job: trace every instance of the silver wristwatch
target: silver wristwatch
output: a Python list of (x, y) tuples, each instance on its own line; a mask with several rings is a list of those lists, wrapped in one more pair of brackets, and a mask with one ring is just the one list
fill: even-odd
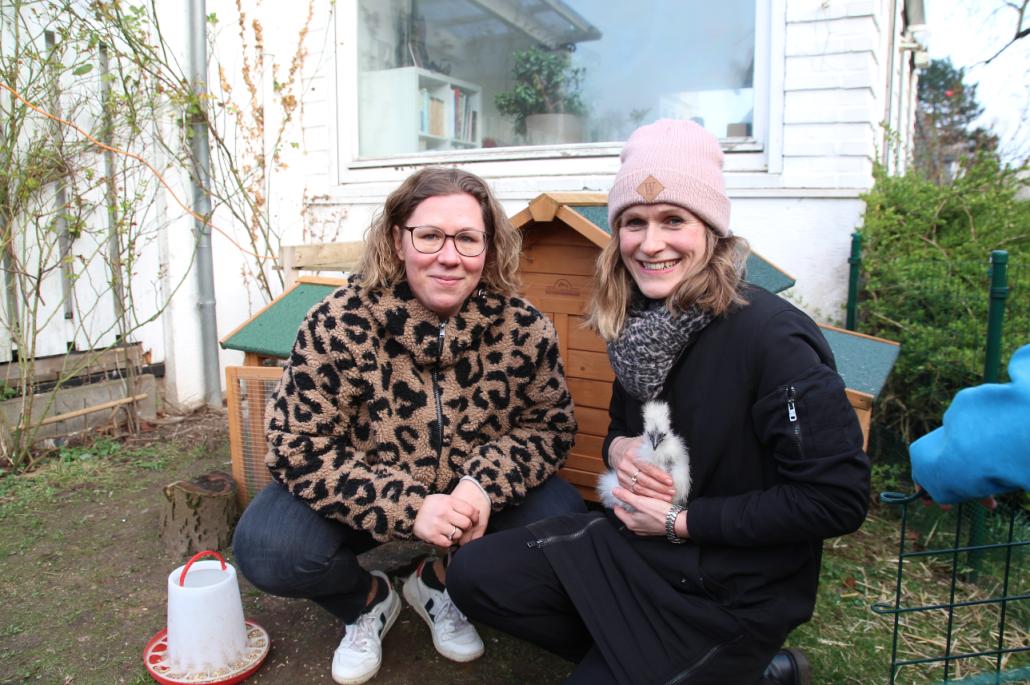
[(675, 544), (684, 544), (686, 540), (677, 536), (675, 530), (675, 526), (676, 520), (680, 512), (684, 511), (685, 507), (679, 505), (673, 504), (667, 512), (665, 522), (666, 537), (669, 542)]

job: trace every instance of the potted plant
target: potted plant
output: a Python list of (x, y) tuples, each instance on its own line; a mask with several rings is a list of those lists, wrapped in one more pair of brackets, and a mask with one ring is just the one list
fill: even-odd
[(513, 119), (516, 133), (526, 136), (528, 144), (545, 144), (585, 141), (585, 106), (580, 92), (585, 69), (572, 67), (570, 52), (564, 50), (548, 51), (535, 46), (514, 53), (513, 73), (514, 85), (510, 91), (495, 96), (495, 105), (500, 113)]

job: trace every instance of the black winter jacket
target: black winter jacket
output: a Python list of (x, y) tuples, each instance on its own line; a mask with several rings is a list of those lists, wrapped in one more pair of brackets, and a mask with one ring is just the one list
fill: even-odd
[[(675, 546), (661, 537), (641, 537), (622, 529), (633, 546), (669, 583), (686, 592), (709, 596), (731, 611), (746, 626), (771, 638), (810, 618), (814, 606), (823, 540), (858, 529), (867, 513), (870, 469), (857, 419), (847, 399), (828, 344), (811, 319), (784, 300), (757, 287), (745, 286), (743, 293), (749, 303), (709, 323), (671, 370), (661, 397), (670, 404), (673, 427), (688, 445), (693, 483), (688, 505), (689, 543)], [(606, 461), (611, 440), (619, 436), (636, 436), (642, 433), (641, 404), (615, 383), (610, 409), (611, 423), (604, 447)]]

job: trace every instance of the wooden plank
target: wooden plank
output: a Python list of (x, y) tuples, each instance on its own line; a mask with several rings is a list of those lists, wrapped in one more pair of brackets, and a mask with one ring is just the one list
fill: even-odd
[(521, 229), (532, 221), (532, 215), (528, 207), (526, 207), (508, 219), (514, 228)]
[(556, 313), (578, 315), (585, 313), (592, 286), (592, 278), (585, 276), (573, 276), (533, 273), (523, 273), (523, 296), (539, 309)]
[(345, 277), (330, 277), (307, 275), (302, 275), (297, 278), (297, 284), (309, 284), (335, 286), (339, 287), (347, 284), (349, 279)]
[(534, 221), (539, 222), (545, 222), (550, 221), (554, 218), (560, 202), (550, 195), (545, 193), (538, 196), (529, 203), (528, 209)]
[(606, 470), (603, 461), (599, 458), (579, 455), (570, 453), (566, 461), (565, 467), (596, 474), (600, 474)]
[(578, 423), (580, 433), (596, 436), (603, 436), (607, 435), (610, 419), (608, 411), (594, 408), (577, 406), (574, 413)]
[(862, 409), (867, 410), (871, 410), (874, 397), (870, 394), (849, 388), (846, 388), (845, 391), (851, 405), (857, 410)]
[(588, 435), (580, 432), (575, 435), (575, 444), (571, 450), (571, 453), (575, 453), (579, 455), (600, 459), (603, 447), (604, 437), (595, 435)]
[[(282, 369), (277, 367), (261, 367), (243, 366), (239, 367), (227, 367), (227, 404), (232, 471), (240, 492), (241, 504), (245, 505), (252, 495), (271, 480), (264, 463), (265, 449), (265, 427), (264, 422), (265, 388), (278, 381), (282, 374)], [(247, 415), (244, 421), (243, 403), (246, 403)], [(243, 387), (247, 395), (245, 400), (240, 391)]]
[(552, 221), (544, 223), (537, 223), (524, 231), (523, 242), (524, 248), (548, 245), (586, 247), (597, 250), (596, 246), (582, 234), (559, 221)]
[(242, 433), (240, 403), (240, 395), (238, 391), (238, 375), (241, 367), (226, 367), (226, 397), (231, 469), (232, 474), (237, 486), (237, 499), (242, 510), (249, 501), (250, 495), (243, 464), (244, 456), (242, 440)]
[(564, 359), (568, 357), (568, 332), (569, 318), (567, 314), (563, 313), (551, 313), (549, 315), (555, 327), (559, 343), (559, 353), (561, 358)]
[(107, 401), (94, 405), (48, 417), (38, 422), (27, 421), (17, 426), (17, 430), (25, 430), (33, 425), (39, 427), (75, 418), (106, 409), (113, 409), (123, 405), (141, 401), (147, 398), (147, 394), (143, 393), (128, 397)]
[(607, 193), (603, 192), (589, 191), (572, 191), (570, 192), (550, 192), (544, 194), (556, 202), (561, 205), (607, 205)]
[(871, 409), (866, 409), (854, 408), (859, 421), (863, 436), (863, 451), (867, 451), (868, 447), (871, 417)]
[[(27, 377), (29, 384), (34, 385), (38, 383), (55, 381), (59, 379), (125, 369), (132, 367), (137, 369), (149, 362), (149, 352), (143, 353), (141, 343), (132, 343), (125, 346), (93, 351), (77, 352), (46, 357), (37, 357), (31, 365), (31, 375)], [(0, 364), (0, 380), (10, 387), (16, 387), (23, 383), (26, 377), (22, 375), (24, 361)]]
[(900, 343), (898, 342), (866, 334), (864, 334), (824, 323), (818, 323), (817, 325), (821, 328), (828, 330), (877, 342), (898, 347), (900, 347)]
[(607, 354), (603, 353), (578, 350), (570, 347), (569, 355), (566, 372), (567, 377), (579, 378), (611, 382), (615, 380), (615, 375), (609, 363)]
[(567, 383), (576, 407), (587, 407), (601, 409), (607, 411), (610, 405), (612, 390), (612, 382), (598, 381), (580, 378), (568, 377)]
[(298, 272), (304, 270), (312, 271), (335, 270), (352, 272), (357, 268), (365, 248), (364, 241), (294, 245), (283, 245), (280, 250), (280, 258), (285, 282), (290, 286), (297, 280)]
[(860, 424), (863, 436), (863, 450), (867, 450), (868, 446), (871, 418), (873, 400), (873, 396), (867, 393), (855, 390), (847, 387), (845, 391), (849, 401), (855, 411)]
[(594, 224), (581, 214), (567, 207), (563, 206), (558, 208), (557, 218), (563, 221), (582, 235), (594, 245), (599, 248), (603, 248), (610, 242), (611, 238), (610, 234)]
[(607, 354), (607, 348), (604, 340), (592, 330), (585, 325), (585, 319), (582, 317), (570, 317), (569, 322), (569, 348), (574, 349), (604, 353)]
[(595, 490), (596, 480), (596, 474), (572, 468), (564, 468), (558, 471), (558, 475), (577, 487), (577, 489), (585, 500), (595, 502), (599, 500)]
[(559, 251), (550, 246), (544, 246), (540, 249), (529, 247), (524, 250), (521, 256), (519, 269), (521, 273), (543, 273), (567, 275), (592, 276), (594, 272), (597, 253), (596, 247), (569, 247), (563, 248)]

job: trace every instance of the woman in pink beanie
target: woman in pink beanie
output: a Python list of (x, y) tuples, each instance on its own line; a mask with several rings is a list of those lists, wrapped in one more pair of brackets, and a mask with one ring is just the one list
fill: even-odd
[(660, 120), (636, 130), (625, 144), (608, 204), (612, 239), (597, 261), (597, 292), (588, 318), (605, 341), (615, 374), (603, 455), (615, 488), (602, 494), (615, 507), (599, 512), (555, 517), (477, 541), (459, 551), (448, 573), (451, 596), (466, 615), (543, 646), (576, 662), (569, 683), (810, 684), (808, 664), (799, 650), (779, 650), (791, 629), (812, 617), (823, 541), (858, 529), (868, 505), (869, 462), (862, 450), (862, 435), (828, 346), (813, 321), (786, 301), (746, 282), (742, 275), (748, 244), (731, 233), (720, 146), (713, 136), (691, 121)]

